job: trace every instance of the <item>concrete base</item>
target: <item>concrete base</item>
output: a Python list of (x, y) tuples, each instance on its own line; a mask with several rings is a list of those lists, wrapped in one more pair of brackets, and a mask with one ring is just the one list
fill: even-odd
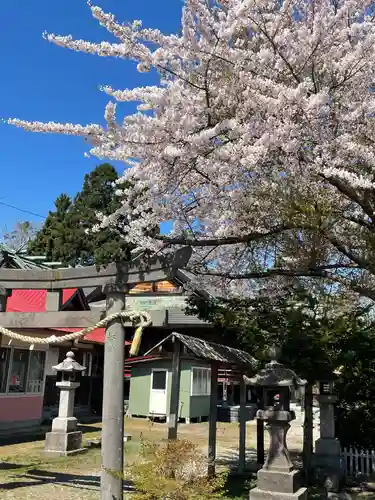
[(339, 441), (334, 438), (319, 438), (315, 443), (315, 450), (313, 462), (314, 474), (318, 484), (325, 485), (328, 491), (338, 491), (341, 482), (343, 478), (343, 470), (341, 464), (341, 446)]
[(249, 495), (250, 500), (307, 500), (307, 488), (301, 488), (294, 493), (283, 493), (272, 491), (260, 490), (259, 488), (255, 488), (250, 491), (250, 497)]
[(82, 431), (76, 431), (74, 432), (50, 432), (46, 434), (45, 445), (45, 452), (48, 453), (63, 455), (68, 455), (76, 453), (83, 453), (86, 449), (82, 447)]
[(10, 422), (8, 421), (4, 422), (0, 422), (0, 443), (3, 444), (10, 442), (14, 439), (26, 436), (39, 436), (44, 434), (41, 423), (40, 419), (36, 420)]
[(302, 480), (300, 472), (297, 470), (293, 470), (290, 472), (283, 472), (268, 470), (260, 469), (257, 474), (257, 487), (262, 490), (268, 491), (281, 492), (295, 492), (302, 487)]
[(258, 480), (256, 488), (250, 491), (250, 500), (280, 499), (299, 499), (303, 500), (307, 499), (307, 489), (302, 487), (302, 481), (301, 474), (299, 470), (284, 471), (280, 470), (276, 470), (261, 468), (256, 475)]

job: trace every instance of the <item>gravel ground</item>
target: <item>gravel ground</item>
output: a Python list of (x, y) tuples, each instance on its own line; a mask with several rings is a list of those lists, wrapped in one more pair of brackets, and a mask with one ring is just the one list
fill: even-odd
[[(55, 459), (47, 459), (42, 455), (44, 441), (32, 441), (14, 445), (0, 446), (0, 500), (19, 500), (23, 499), (48, 500), (100, 500), (100, 449), (92, 449), (87, 454), (74, 457)], [(159, 440), (166, 437), (166, 424), (149, 423), (146, 419), (126, 419), (125, 424), (126, 432), (131, 433), (134, 439), (126, 444), (126, 459), (128, 463), (136, 457), (138, 452), (141, 438)], [(238, 457), (238, 443), (239, 431), (238, 424), (218, 423), (217, 441), (218, 461), (224, 465), (236, 462)], [(189, 439), (199, 445), (203, 450), (207, 451), (208, 424), (179, 425), (179, 437)], [(299, 451), (301, 447), (302, 429), (300, 425), (294, 423), (289, 433), (288, 440), (291, 450)], [(254, 422), (249, 422), (247, 426), (247, 441), (248, 457), (251, 461), (255, 455), (256, 430)], [(99, 429), (88, 427), (89, 432), (84, 435), (85, 440), (100, 436)], [(265, 438), (266, 447), (268, 442), (268, 432)]]

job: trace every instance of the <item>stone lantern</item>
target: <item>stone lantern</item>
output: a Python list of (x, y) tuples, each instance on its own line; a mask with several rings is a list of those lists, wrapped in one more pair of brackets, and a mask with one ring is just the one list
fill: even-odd
[(320, 436), (315, 443), (315, 466), (317, 474), (324, 483), (328, 493), (337, 491), (338, 489), (342, 474), (341, 465), (341, 446), (339, 441), (335, 436), (335, 423), (334, 410), (337, 399), (335, 392), (335, 378), (333, 376), (320, 382), (319, 387), (319, 393), (316, 397), (320, 407)]
[(77, 419), (73, 416), (74, 408), (75, 391), (80, 385), (78, 378), (86, 368), (80, 365), (74, 358), (74, 352), (68, 352), (65, 359), (59, 364), (53, 367), (57, 374), (57, 379), (56, 386), (60, 389), (59, 410), (58, 416), (52, 421), (52, 431), (46, 434), (45, 447), (45, 452), (52, 454), (63, 455), (68, 455), (75, 454), (86, 451), (82, 446), (82, 432), (77, 430)]
[(257, 476), (258, 480), (257, 487), (250, 491), (250, 500), (275, 499), (279, 498), (284, 500), (295, 499), (305, 500), (307, 496), (307, 489), (302, 487), (302, 483), (300, 471), (296, 470), (292, 464), (286, 442), (286, 435), (290, 427), (289, 422), (296, 418), (294, 412), (290, 410), (290, 389), (300, 389), (306, 385), (306, 381), (298, 377), (292, 370), (285, 367), (277, 361), (280, 355), (280, 349), (274, 348), (270, 350), (271, 361), (257, 374), (251, 378), (244, 377), (247, 384), (258, 387), (263, 391), (264, 408), (257, 411), (257, 418), (265, 421), (267, 429), (270, 435), (270, 443), (267, 457), (264, 466), (258, 472)]

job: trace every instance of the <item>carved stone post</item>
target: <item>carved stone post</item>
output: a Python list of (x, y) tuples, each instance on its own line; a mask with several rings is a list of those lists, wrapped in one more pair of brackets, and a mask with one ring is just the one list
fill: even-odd
[[(270, 436), (270, 445), (264, 468), (267, 469), (275, 469), (288, 472), (292, 470), (293, 468), (286, 442), (286, 436), (290, 426), (289, 422), (293, 419), (292, 412), (283, 412), (279, 411), (276, 415), (268, 416), (269, 419), (266, 428)], [(276, 418), (273, 421), (272, 417)], [(266, 413), (264, 416), (267, 417)]]
[(86, 369), (74, 360), (74, 352), (68, 352), (65, 360), (61, 363), (53, 368), (58, 374), (58, 380), (56, 385), (60, 390), (59, 411), (58, 416), (52, 421), (52, 431), (46, 434), (45, 447), (45, 452), (49, 454), (65, 456), (80, 453), (88, 451), (82, 447), (82, 432), (77, 430), (77, 419), (73, 416), (74, 408), (74, 404), (75, 390), (79, 387), (80, 383), (76, 381), (75, 375)]
[(334, 391), (332, 382), (320, 383), (320, 394), (316, 396), (320, 406), (320, 436), (315, 443), (315, 465), (319, 478), (325, 485), (328, 495), (338, 491), (340, 481), (342, 477), (341, 462), (341, 446), (339, 441), (335, 436), (335, 429), (334, 408), (337, 398), (333, 393)]

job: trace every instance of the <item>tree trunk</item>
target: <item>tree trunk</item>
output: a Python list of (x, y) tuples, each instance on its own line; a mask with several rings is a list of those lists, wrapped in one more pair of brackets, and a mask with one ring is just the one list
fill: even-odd
[(306, 477), (307, 482), (309, 482), (311, 475), (311, 471), (313, 451), (313, 385), (309, 383), (305, 386), (304, 407), (304, 414), (305, 412), (303, 435), (303, 467)]

